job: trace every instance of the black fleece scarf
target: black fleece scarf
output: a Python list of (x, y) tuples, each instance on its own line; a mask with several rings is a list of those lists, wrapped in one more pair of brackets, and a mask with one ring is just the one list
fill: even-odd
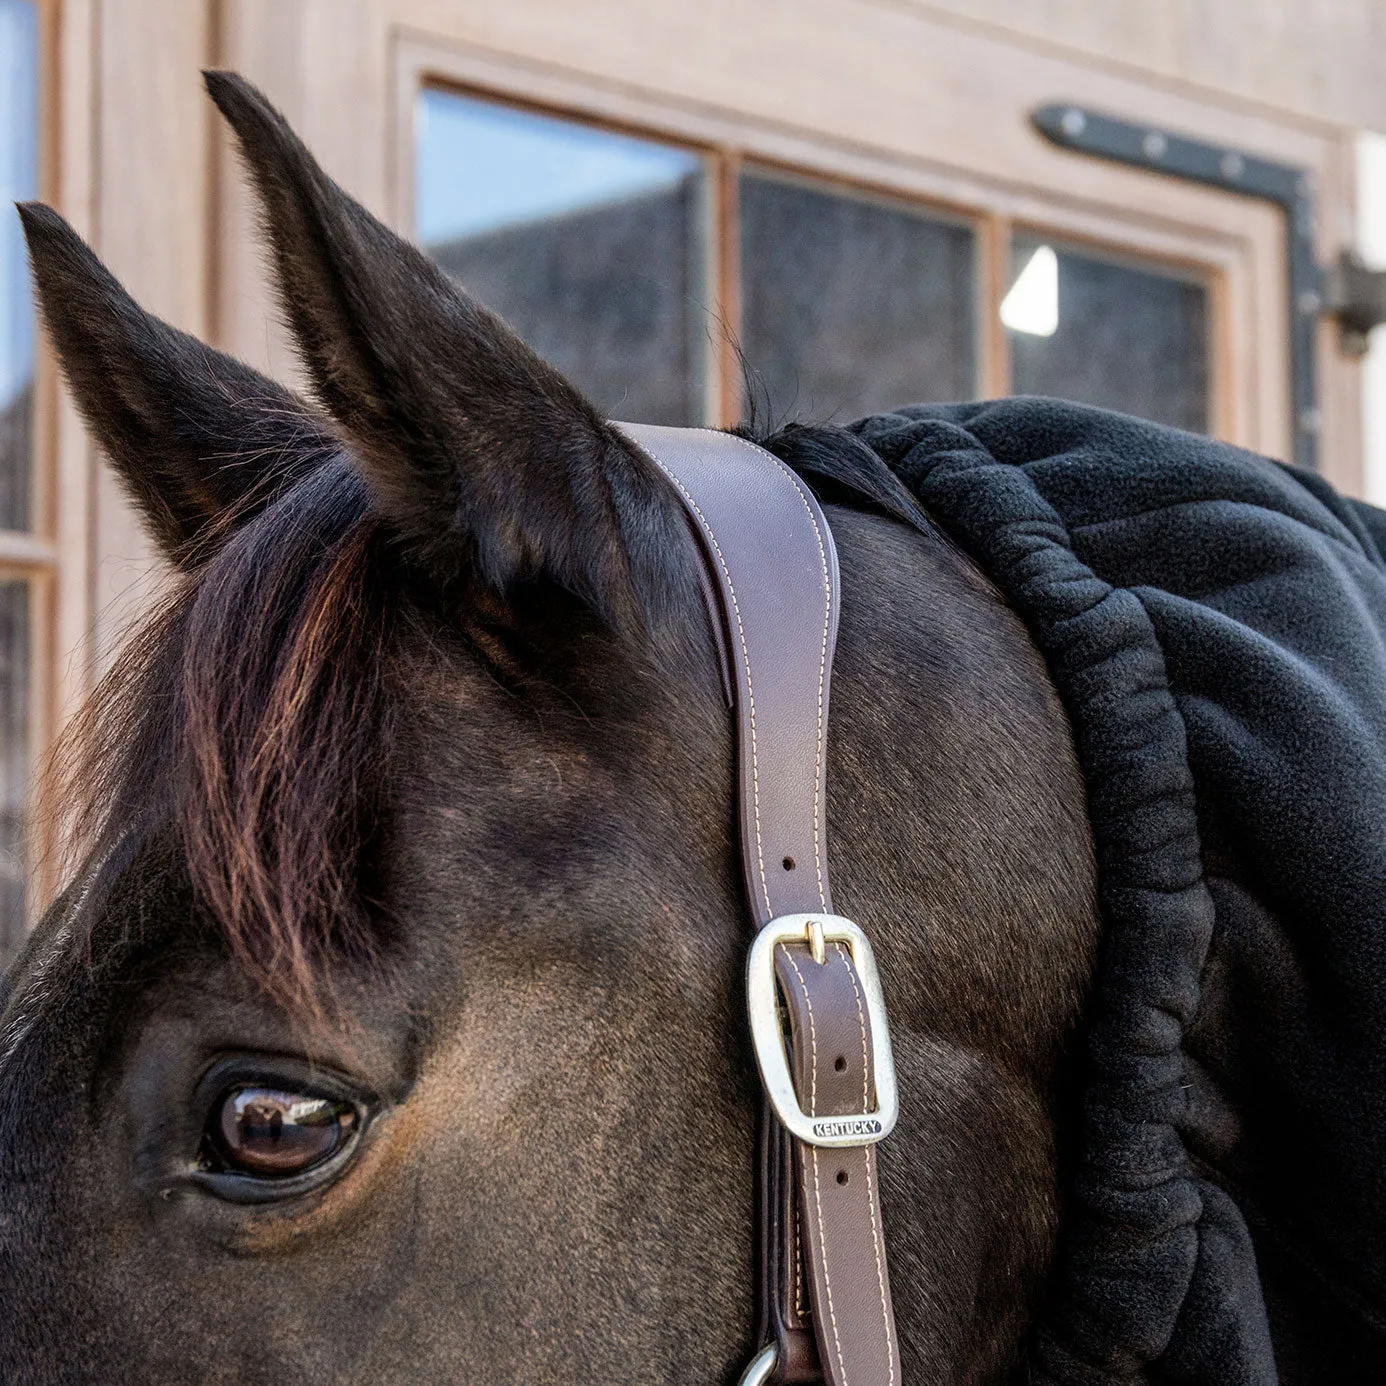
[(983, 404), (913, 407), (851, 426), (987, 573), (1030, 628), (1070, 716), (1086, 781), (1099, 865), (1104, 942), (1090, 1032), (1081, 1151), (1073, 1176), (1054, 1294), (1036, 1338), (1029, 1380), (1077, 1386), (1143, 1381), (1223, 1386), (1386, 1381), (1386, 565), (1386, 513), (1339, 496), (1323, 480), (1206, 439), (1056, 400), (1022, 399)]

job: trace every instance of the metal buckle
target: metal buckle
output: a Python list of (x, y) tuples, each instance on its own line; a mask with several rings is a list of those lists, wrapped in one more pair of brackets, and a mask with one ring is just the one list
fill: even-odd
[[(870, 943), (858, 925), (841, 916), (818, 913), (785, 915), (772, 920), (760, 930), (751, 947), (747, 968), (747, 996), (753, 1047), (765, 1091), (780, 1122), (796, 1139), (819, 1147), (854, 1147), (877, 1143), (890, 1133), (898, 1118), (898, 1095), (884, 1001)], [(871, 1030), (877, 1108), (874, 1112), (812, 1117), (802, 1112), (793, 1083), (779, 1011), (773, 952), (781, 942), (808, 943), (816, 963), (824, 963), (824, 942), (841, 942), (848, 945), (864, 999)]]
[(744, 1371), (738, 1382), (738, 1386), (762, 1386), (769, 1381), (778, 1364), (778, 1345), (772, 1342), (753, 1358)]

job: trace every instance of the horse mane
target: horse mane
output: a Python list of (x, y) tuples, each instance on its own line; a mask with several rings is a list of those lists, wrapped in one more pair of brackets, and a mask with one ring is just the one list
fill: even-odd
[[(198, 909), (221, 930), (232, 952), (269, 995), (294, 1010), (319, 1010), (326, 957), (344, 953), (367, 961), (375, 953), (382, 916), (369, 884), (371, 849), (382, 828), (384, 767), (392, 732), (392, 674), (408, 609), (404, 584), (390, 579), (385, 527), (350, 459), (339, 452), (313, 464), (286, 467), (294, 481), (269, 502), (257, 496), (251, 514), (228, 517), (205, 547), (208, 555), (179, 574), (165, 603), (137, 632), (59, 743), (47, 777), (49, 802), (65, 806), (69, 862), (129, 858), (115, 850), (124, 837), (169, 832), (186, 863)], [(758, 441), (802, 473), (824, 499), (868, 504), (922, 528), (927, 524), (917, 506), (873, 451), (845, 429), (792, 425)]]

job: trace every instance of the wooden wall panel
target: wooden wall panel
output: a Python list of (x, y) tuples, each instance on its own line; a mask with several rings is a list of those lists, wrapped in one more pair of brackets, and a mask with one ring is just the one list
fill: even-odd
[(924, 13), (985, 32), (999, 32), (1036, 46), (1073, 51), (1111, 65), (1285, 111), (1313, 121), (1386, 130), (1386, 83), (1382, 79), (1382, 58), (1386, 51), (1386, 5), (1377, 0), (1162, 0), (1158, 3), (1131, 3), (1120, 0), (876, 0), (911, 5)]
[[(94, 539), (93, 505), (97, 463), (95, 451), (68, 393), (60, 389), (56, 364), (45, 348), (38, 356), (40, 395), (53, 428), (51, 439), (40, 438), (40, 457), (53, 456), (48, 520), (59, 558), (53, 618), (54, 678), (49, 704), (50, 728), (73, 710), (90, 689), (93, 670), (91, 643)], [(98, 195), (96, 94), (99, 51), (98, 0), (67, 0), (60, 10), (51, 10), (54, 62), (58, 76), (46, 107), (49, 119), (44, 196), (57, 206), (81, 234), (95, 241)]]
[[(372, 211), (388, 216), (385, 200), (387, 187), (389, 38), (379, 8), (368, 0), (225, 0), (217, 43), (217, 62), (250, 78), (278, 105), (326, 169)], [(300, 376), (291, 345), (283, 331), (255, 222), (255, 208), (228, 134), (217, 119), (218, 277), (214, 309), (218, 342), (279, 380), (298, 384)]]
[[(96, 157), (98, 188), (94, 233), (98, 252), (141, 304), (182, 329), (199, 334), (208, 332), (209, 120), (200, 75), (210, 52), (210, 4), (169, 4), (162, 0), (102, 0), (98, 16)], [(164, 571), (110, 470), (104, 464), (99, 468), (94, 497), (94, 655), (98, 670), (116, 656), (123, 632), (164, 580)]]
[[(1308, 166), (1320, 192), (1320, 257), (1354, 241), (1353, 126), (1386, 130), (1386, 3), (1378, 0), (1176, 0), (1144, 5), (1093, 0), (672, 0), (42, 0), (55, 79), (46, 102), (45, 190), (147, 307), (292, 383), (298, 374), (266, 276), (250, 203), (224, 131), (201, 90), (200, 69), (210, 63), (242, 70), (280, 104), (329, 171), (368, 206), (405, 231), (411, 222), (412, 92), (424, 77), (443, 77), (900, 192), (1079, 237), (1118, 240), (1146, 254), (1200, 263), (1217, 277), (1222, 338), (1217, 359), (1230, 388), (1218, 424), (1227, 435), (1273, 453), (1288, 446), (1283, 229), (1270, 208), (1058, 151), (1034, 136), (1026, 117), (1036, 103), (1065, 97)], [(121, 633), (166, 578), (108, 469), (98, 461), (48, 359), (40, 360), (40, 450), (47, 469), (44, 531), (58, 554), (49, 639), (55, 656), (43, 716), (51, 728), (117, 654)], [(1350, 491), (1361, 488), (1361, 373), (1326, 324), (1321, 334), (1324, 453), (1329, 476)]]
[(395, 25), (554, 68), (583, 71), (607, 83), (811, 131), (830, 143), (859, 142), (1001, 178), (1019, 177), (1112, 201), (1111, 178), (1127, 178), (1140, 206), (1156, 204), (1140, 175), (1117, 175), (1036, 141), (1023, 116), (1033, 105), (1068, 94), (1154, 121), (1197, 128), (1212, 119), (1228, 140), (1312, 164), (1322, 157), (1326, 128), (1223, 102), (1217, 92), (1174, 91), (1114, 68), (941, 22), (919, 7), (868, 0), (705, 0), (695, 7), (669, 0), (633, 6), (622, 0), (532, 0), (500, 6), (485, 0), (378, 0)]

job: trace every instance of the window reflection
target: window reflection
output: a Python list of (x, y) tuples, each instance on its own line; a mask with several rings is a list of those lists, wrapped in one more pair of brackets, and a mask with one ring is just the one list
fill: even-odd
[(999, 312), (1009, 333), (1014, 393), (1064, 398), (1122, 411), (1198, 433), (1209, 428), (1209, 310), (1206, 284), (1175, 271), (1069, 248), (1032, 236), (1017, 236), (1013, 243), (1011, 284)]
[(506, 319), (537, 351), (584, 390), (597, 406), (614, 417), (673, 424), (702, 424), (709, 336), (705, 309), (706, 173), (701, 157), (676, 148), (438, 90), (424, 90), (417, 107), (416, 233), (426, 249), (477, 298)]
[(975, 390), (975, 236), (969, 225), (941, 220), (897, 203), (851, 195), (798, 180), (758, 173), (745, 175), (740, 182), (742, 311), (741, 339), (750, 364), (765, 389), (772, 417), (837, 422), (911, 402), (968, 399)]
[(1001, 303), (1000, 314), (1002, 323), (1013, 331), (1040, 337), (1052, 337), (1057, 330), (1059, 319), (1058, 258), (1052, 246), (1040, 245), (1028, 255)]
[(28, 0), (0, 0), (0, 529), (25, 529), (29, 523), (29, 508), (34, 334), (26, 255), (14, 203), (37, 195), (37, 77), (38, 55), (37, 6)]

